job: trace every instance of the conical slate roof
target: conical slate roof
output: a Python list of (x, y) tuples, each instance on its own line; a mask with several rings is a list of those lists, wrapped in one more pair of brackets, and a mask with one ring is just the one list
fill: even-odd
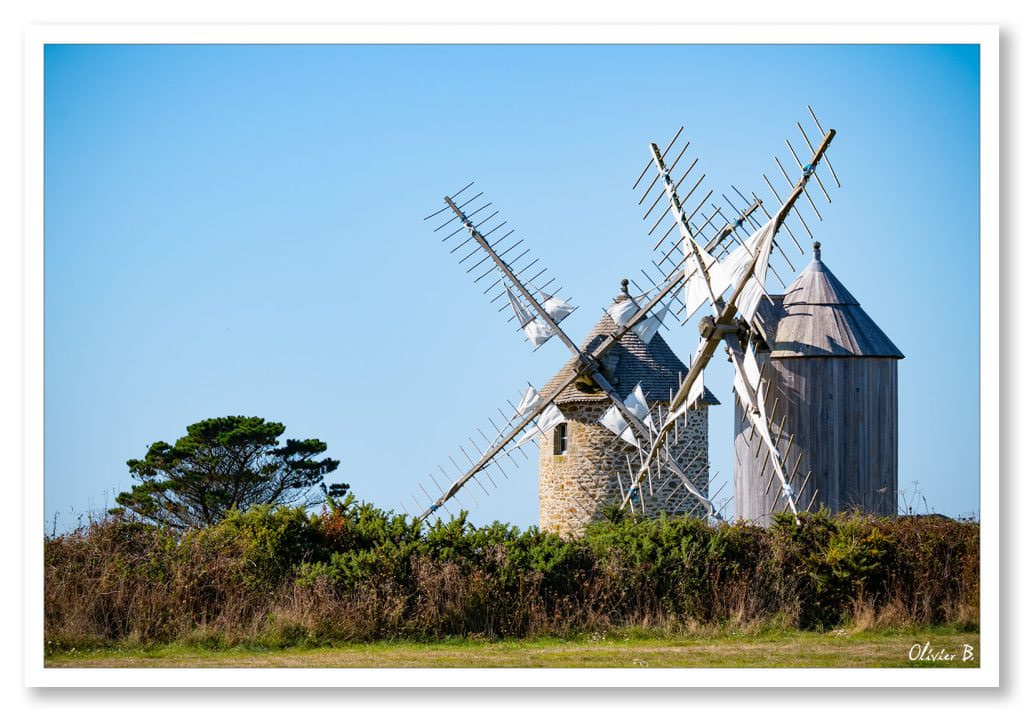
[(783, 295), (773, 297), (774, 306), (766, 298), (759, 306), (758, 313), (773, 341), (772, 358), (819, 357), (887, 357), (900, 359), (904, 356), (894, 344), (860, 306), (855, 298), (820, 259), (820, 245), (815, 243), (814, 257)]
[[(618, 396), (624, 400), (639, 382), (648, 402), (669, 402), (670, 392), (678, 389), (680, 374), (685, 377), (689, 370), (669, 347), (659, 333), (654, 335), (649, 344), (645, 342), (630, 329), (610, 350), (603, 360), (616, 379), (613, 385)], [(611, 318), (605, 313), (580, 346), (585, 353), (593, 353), (604, 340), (618, 328)], [(555, 402), (560, 405), (570, 403), (599, 402), (608, 399), (603, 392), (585, 393), (572, 384), (559, 395)], [(546, 397), (573, 373), (573, 361), (569, 361), (540, 391), (542, 398)], [(701, 402), (705, 404), (720, 404), (717, 399), (706, 387)], [(618, 302), (630, 297), (621, 293), (614, 301)]]

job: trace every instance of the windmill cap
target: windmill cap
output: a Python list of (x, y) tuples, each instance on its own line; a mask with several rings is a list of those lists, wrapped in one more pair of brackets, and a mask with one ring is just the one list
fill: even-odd
[[(671, 349), (659, 333), (655, 334), (647, 344), (632, 330), (628, 330), (609, 351), (603, 360), (604, 364), (612, 373), (615, 379), (614, 390), (620, 398), (625, 399), (639, 382), (649, 402), (668, 402), (674, 390), (678, 388), (680, 379), (688, 373), (688, 368)], [(617, 332), (619, 328), (607, 314), (603, 314), (590, 333), (579, 346), (586, 353), (592, 353), (611, 335)], [(575, 384), (567, 387), (555, 400), (557, 405), (608, 400), (603, 392), (591, 393), (580, 391)], [(572, 376), (575, 370), (575, 359), (565, 364), (540, 391), (542, 398), (551, 395), (556, 387)], [(701, 402), (709, 406), (721, 403), (706, 387)], [(616, 303), (633, 298), (620, 292), (612, 302)]]
[(776, 308), (765, 299), (759, 307), (774, 344), (772, 358), (821, 356), (846, 357), (880, 357), (903, 358), (903, 354), (863, 309), (852, 294), (820, 259), (820, 243), (814, 243), (814, 257), (781, 297), (775, 297)]
[(813, 258), (787, 289), (783, 299), (786, 306), (801, 304), (830, 305), (859, 305), (858, 301), (827, 266), (820, 259), (820, 243), (815, 242)]

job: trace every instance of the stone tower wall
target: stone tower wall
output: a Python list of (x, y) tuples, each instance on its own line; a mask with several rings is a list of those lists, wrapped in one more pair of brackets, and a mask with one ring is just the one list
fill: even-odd
[[(636, 451), (597, 422), (608, 407), (610, 401), (563, 405), (559, 407), (567, 419), (568, 442), (565, 454), (553, 455), (553, 430), (540, 438), (540, 529), (566, 536), (579, 536), (586, 523), (600, 518), (599, 509), (608, 502), (620, 503), (619, 475), (625, 488), (630, 480), (625, 453)], [(686, 426), (680, 425), (678, 441), (669, 448), (675, 459), (702, 493), (707, 495), (708, 451), (707, 407), (703, 406), (689, 412)], [(647, 517), (656, 518), (663, 511), (678, 515), (686, 514), (697, 505), (697, 500), (682, 487), (678, 479), (666, 472), (662, 479), (654, 478), (644, 486), (643, 497)]]

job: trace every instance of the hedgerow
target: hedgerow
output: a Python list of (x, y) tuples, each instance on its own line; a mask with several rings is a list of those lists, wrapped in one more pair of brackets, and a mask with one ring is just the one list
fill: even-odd
[(314, 515), (289, 507), (256, 507), (244, 513), (232, 512), (220, 523), (181, 534), (113, 516), (45, 541), (45, 635), (49, 648), (180, 641), (213, 645), (252, 643), (267, 645), (324, 644), (332, 641), (483, 636), (574, 635), (630, 626), (675, 630), (721, 624), (768, 625), (816, 629), (841, 625), (978, 624), (979, 525), (937, 517), (880, 517), (822, 512), (802, 516), (799, 526), (792, 516), (780, 515), (766, 528), (739, 523), (714, 526), (693, 518), (631, 519), (595, 523), (577, 540), (499, 523), (475, 528), (464, 514), (428, 525), (349, 498)]

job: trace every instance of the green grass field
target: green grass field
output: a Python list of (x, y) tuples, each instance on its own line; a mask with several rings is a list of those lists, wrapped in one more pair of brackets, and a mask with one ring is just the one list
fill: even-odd
[[(841, 630), (820, 633), (783, 631), (752, 633), (720, 631), (702, 635), (653, 635), (648, 631), (599, 634), (567, 640), (552, 638), (490, 642), (477, 640), (452, 639), (434, 643), (388, 642), (341, 644), (329, 647), (268, 649), (253, 645), (219, 649), (177, 645), (54, 652), (46, 656), (46, 667), (304, 667), (308, 668), (351, 667), (475, 667), (554, 668), (581, 667), (973, 667), (979, 666), (979, 632), (961, 632), (951, 626), (908, 630), (853, 632)], [(927, 644), (920, 660), (911, 660), (912, 646)], [(969, 646), (973, 656), (965, 661), (965, 646)]]

